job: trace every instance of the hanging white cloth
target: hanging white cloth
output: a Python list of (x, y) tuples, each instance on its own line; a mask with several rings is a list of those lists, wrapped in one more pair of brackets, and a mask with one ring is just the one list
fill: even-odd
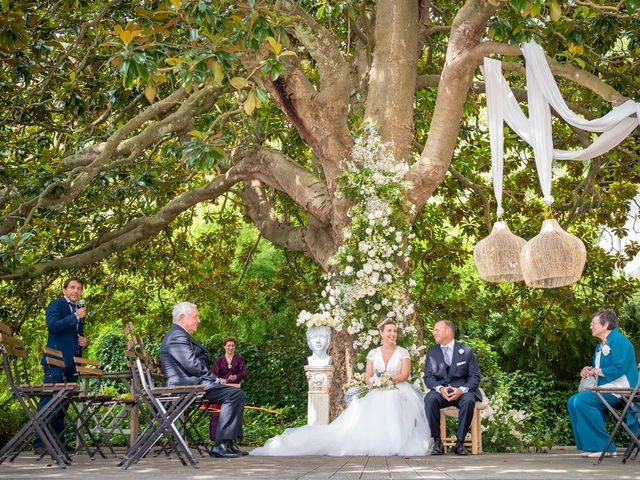
[[(500, 61), (487, 58), (484, 61), (484, 73), (486, 82), (487, 104), (492, 154), (492, 173), (494, 177), (494, 189), (498, 179), (500, 199), (498, 205), (501, 209), (502, 188), (503, 142), (502, 124), (505, 120), (511, 128), (533, 148), (540, 183), (545, 203), (551, 204), (552, 160), (587, 160), (603, 154), (614, 148), (628, 136), (640, 123), (640, 103), (629, 100), (599, 119), (587, 120), (571, 111), (562, 97), (547, 62), (545, 54), (541, 47), (534, 42), (528, 42), (521, 47), (526, 60), (526, 75), (530, 118), (526, 117), (502, 74)], [(571, 150), (552, 149), (550, 105), (562, 119), (574, 127), (591, 132), (603, 132), (587, 149)]]
[[(495, 60), (485, 59), (485, 63), (484, 72), (485, 78), (491, 77), (492, 81), (486, 81), (486, 89), (487, 109), (494, 114), (488, 117), (489, 125), (492, 166), (491, 170), (493, 183), (493, 189), (497, 204), (497, 217), (500, 218), (504, 213), (502, 205), (503, 169), (504, 133), (503, 132), (504, 104), (502, 98), (506, 85), (506, 81), (501, 73), (501, 63)], [(505, 83), (504, 87), (501, 82)]]

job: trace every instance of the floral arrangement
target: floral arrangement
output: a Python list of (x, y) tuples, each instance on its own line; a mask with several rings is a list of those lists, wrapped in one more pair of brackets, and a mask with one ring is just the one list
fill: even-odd
[(381, 391), (389, 390), (393, 390), (397, 389), (397, 386), (386, 372), (376, 372), (371, 381), (371, 390), (383, 390)]
[(313, 313), (303, 310), (298, 314), (297, 325), (304, 325), (308, 328), (314, 326), (328, 326), (338, 331), (342, 331), (343, 326), (341, 322), (335, 319), (327, 312)]
[(511, 381), (502, 384), (494, 394), (492, 394), (489, 404), (485, 409), (481, 410), (481, 420), (483, 435), (485, 437), (487, 446), (491, 451), (520, 451), (528, 441), (527, 436), (528, 425), (530, 421), (530, 415), (525, 411), (508, 408), (510, 389), (515, 380), (515, 376)]
[(372, 127), (365, 127), (363, 134), (357, 138), (350, 159), (346, 161), (345, 172), (338, 180), (340, 185), (339, 195), (355, 202), (348, 212), (351, 222), (343, 231), (343, 242), (334, 256), (330, 259), (331, 271), (327, 276), (327, 285), (322, 292), (323, 300), (319, 307), (320, 313), (301, 312), (298, 318), (298, 325), (321, 321), (337, 330), (343, 327), (354, 339), (353, 347), (357, 353), (357, 370), (364, 371), (364, 354), (378, 342), (379, 335), (376, 325), (386, 317), (397, 321), (399, 329), (399, 342), (408, 349), (417, 367), (424, 347), (416, 345), (416, 330), (407, 320), (414, 315), (414, 306), (409, 300), (409, 291), (416, 283), (402, 266), (409, 264), (411, 232), (408, 214), (415, 212), (415, 206), (406, 200), (405, 192), (412, 184), (404, 179), (409, 165), (395, 159), (391, 145), (383, 142)]

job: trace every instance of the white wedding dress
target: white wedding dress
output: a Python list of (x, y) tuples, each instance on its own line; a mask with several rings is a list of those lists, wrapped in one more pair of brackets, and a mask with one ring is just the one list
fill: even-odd
[[(282, 434), (268, 440), (265, 445), (251, 451), (250, 455), (267, 456), (301, 456), (306, 455), (357, 456), (421, 456), (429, 454), (431, 447), (431, 435), (425, 413), (422, 394), (410, 384), (404, 382), (397, 385), (397, 390), (371, 390), (364, 397), (353, 400), (340, 416), (328, 425), (310, 425), (288, 429)], [(401, 371), (402, 359), (409, 358), (408, 350), (398, 346), (386, 366), (379, 347), (369, 352), (367, 359), (373, 361), (373, 372), (385, 372), (389, 375), (395, 375)]]

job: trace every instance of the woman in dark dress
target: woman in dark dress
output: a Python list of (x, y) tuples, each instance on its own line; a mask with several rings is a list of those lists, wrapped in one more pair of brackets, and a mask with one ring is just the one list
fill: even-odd
[[(224, 355), (217, 358), (213, 366), (212, 371), (219, 379), (220, 383), (227, 384), (235, 384), (239, 385), (247, 376), (246, 363), (242, 356), (235, 354), (236, 342), (234, 338), (230, 337), (226, 337), (222, 342), (225, 351)], [(213, 413), (210, 418), (210, 438), (214, 440), (219, 417), (219, 413)]]

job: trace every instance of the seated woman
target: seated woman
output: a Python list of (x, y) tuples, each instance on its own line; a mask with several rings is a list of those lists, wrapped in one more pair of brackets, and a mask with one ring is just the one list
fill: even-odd
[(397, 388), (388, 390), (372, 389), (364, 397), (353, 400), (340, 416), (328, 425), (309, 425), (297, 428), (288, 429), (282, 434), (268, 440), (263, 447), (252, 450), (249, 454), (267, 456), (320, 455), (344, 456), (351, 455), (389, 456), (393, 455), (420, 456), (429, 454), (431, 446), (431, 436), (424, 409), (421, 393), (406, 382), (410, 372), (410, 358), (407, 350), (396, 345), (397, 325), (394, 320), (386, 320), (378, 325), (383, 344), (368, 353), (365, 379), (370, 387), (376, 382), (376, 374), (386, 374)]
[[(231, 337), (227, 337), (222, 341), (222, 345), (225, 351), (224, 355), (217, 358), (213, 365), (212, 372), (219, 378), (220, 383), (227, 384), (225, 383), (240, 384), (246, 378), (247, 372), (245, 359), (241, 356), (235, 353), (236, 343), (235, 339)], [(219, 418), (219, 412), (211, 414), (210, 421), (210, 438), (215, 441), (215, 434)]]
[[(600, 339), (595, 349), (592, 365), (584, 367), (580, 373), (582, 379), (593, 375), (597, 380), (597, 386), (628, 387), (637, 385), (638, 373), (634, 348), (628, 338), (620, 332), (616, 315), (612, 310), (601, 310), (592, 315), (591, 326), (592, 335)], [(577, 448), (586, 452), (588, 457), (599, 457), (610, 435), (605, 426), (605, 420), (608, 411), (606, 406), (594, 392), (585, 390), (568, 398), (568, 409)], [(635, 433), (638, 429), (637, 415), (630, 411), (625, 420), (630, 429)], [(612, 406), (620, 400), (612, 394), (605, 392), (604, 397)], [(606, 456), (615, 456), (616, 447), (612, 441), (607, 450)]]

